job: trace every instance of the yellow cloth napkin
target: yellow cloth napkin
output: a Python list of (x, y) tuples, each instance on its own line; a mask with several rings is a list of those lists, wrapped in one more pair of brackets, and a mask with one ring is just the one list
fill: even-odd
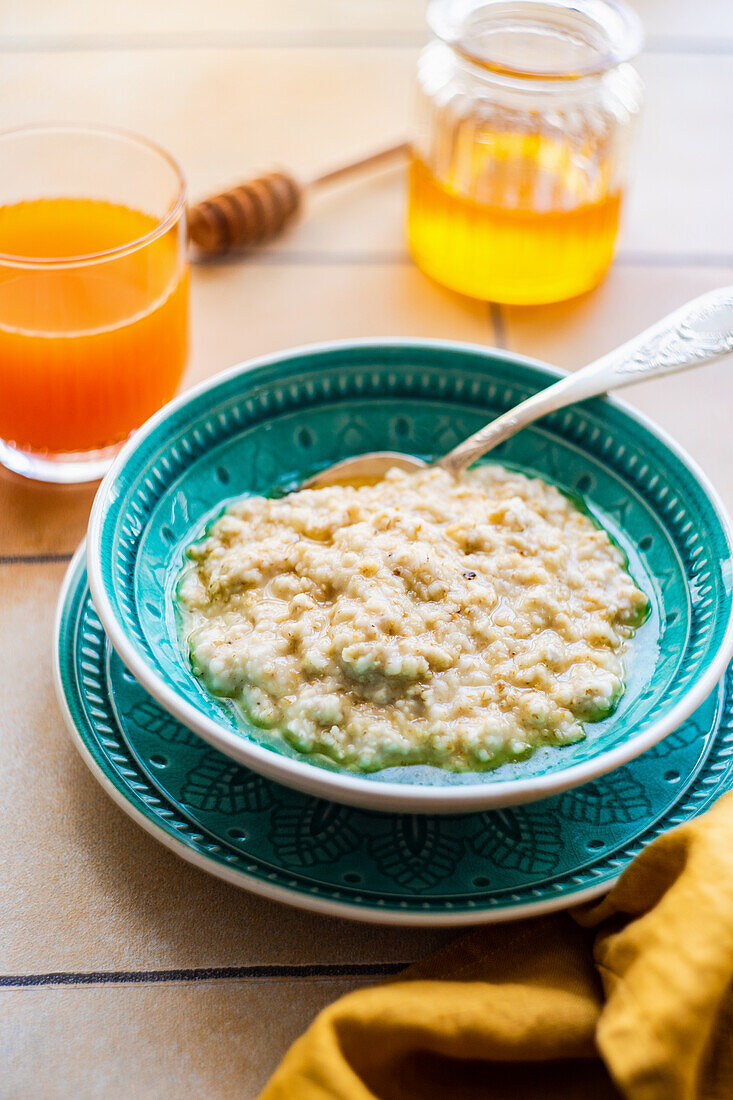
[(603, 900), (575, 912), (481, 928), (384, 985), (354, 991), (325, 1009), (288, 1053), (259, 1100), (556, 1100), (603, 1100), (620, 1097), (639, 1100), (733, 1100), (733, 792), (721, 798), (706, 815), (661, 837), (641, 854)]

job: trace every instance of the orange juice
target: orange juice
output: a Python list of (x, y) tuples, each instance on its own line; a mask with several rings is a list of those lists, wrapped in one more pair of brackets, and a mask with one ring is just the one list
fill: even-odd
[(574, 297), (598, 284), (612, 261), (619, 220), (620, 193), (604, 190), (602, 175), (597, 187), (591, 194), (556, 146), (503, 135), (489, 153), (479, 150), (467, 189), (457, 180), (439, 181), (419, 158), (413, 160), (410, 171), (408, 221), (409, 244), (415, 261), (425, 273), (447, 287), (474, 298), (510, 304), (548, 303)]
[(20, 450), (69, 454), (95, 451), (118, 443), (175, 394), (188, 354), (188, 274), (181, 258), (178, 224), (156, 236), (159, 220), (138, 210), (100, 200), (68, 198), (43, 198), (0, 207), (0, 438)]

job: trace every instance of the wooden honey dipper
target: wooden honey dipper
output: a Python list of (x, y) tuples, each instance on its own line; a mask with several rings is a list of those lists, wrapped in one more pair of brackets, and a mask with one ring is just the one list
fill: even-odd
[(278, 170), (263, 174), (203, 200), (188, 209), (188, 237), (202, 251), (211, 255), (262, 244), (277, 237), (296, 215), (301, 207), (305, 192), (336, 182), (347, 176), (387, 162), (406, 152), (408, 145), (404, 142), (389, 147), (316, 176), (306, 183), (300, 183), (288, 172)]

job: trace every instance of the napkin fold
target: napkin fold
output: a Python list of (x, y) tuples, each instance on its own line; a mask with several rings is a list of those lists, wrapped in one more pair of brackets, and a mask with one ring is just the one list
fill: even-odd
[(382, 985), (353, 991), (325, 1009), (291, 1048), (259, 1100), (579, 1100), (733, 1100), (733, 793), (726, 794), (704, 815), (669, 832), (644, 849), (603, 900), (575, 911), (513, 923), (484, 926)]

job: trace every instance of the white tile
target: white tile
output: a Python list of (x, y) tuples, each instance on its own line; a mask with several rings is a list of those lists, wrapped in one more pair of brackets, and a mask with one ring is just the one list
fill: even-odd
[[(44, 0), (15, 0), (3, 14), (0, 43), (17, 46), (25, 42), (96, 41), (155, 40), (174, 44), (184, 41), (192, 45), (215, 41), (224, 43), (234, 36), (241, 40), (310, 40), (334, 43), (362, 36), (388, 45), (396, 39), (419, 36), (424, 32), (426, 0), (290, 0), (272, 0), (264, 6), (260, 0), (213, 0), (205, 6), (196, 0), (159, 0), (154, 4), (133, 0), (122, 6), (110, 0), (73, 0), (62, 5), (50, 5)], [(727, 0), (702, 0), (694, 5), (687, 0), (631, 0), (655, 46), (673, 40), (694, 44), (704, 39), (715, 41), (733, 37), (733, 10)]]
[(306, 0), (267, 0), (212, 0), (204, 5), (198, 0), (159, 0), (155, 3), (133, 0), (121, 5), (111, 0), (73, 0), (62, 5), (50, 5), (44, 0), (16, 0), (4, 14), (0, 38), (8, 44), (29, 39), (39, 41), (103, 39), (110, 42), (136, 35), (141, 41), (150, 36), (175, 43), (183, 40), (194, 45), (215, 39), (224, 45), (231, 37), (260, 40), (301, 38), (329, 42), (361, 36), (375, 36), (388, 43), (393, 35), (413, 34), (424, 26), (425, 0)]
[(2, 1096), (19, 1100), (103, 1100), (123, 1096), (129, 1100), (158, 1100), (162, 1097), (200, 1097), (209, 1100), (254, 1100), (290, 1044), (305, 1030), (320, 1009), (364, 982), (302, 980), (294, 981), (229, 981), (11, 989), (0, 992), (0, 1056), (2, 1060)]
[(702, 254), (733, 256), (733, 219), (730, 214), (726, 182), (733, 173), (733, 56), (723, 57), (712, 56), (644, 56), (640, 68), (647, 85), (646, 105), (637, 151), (636, 164), (625, 221), (624, 248), (638, 252), (649, 251), (671, 255)]
[(193, 356), (186, 382), (198, 380), (244, 359), (305, 343), (357, 337), (431, 337), (489, 344), (496, 342), (488, 308), (482, 303), (470, 302), (428, 281), (411, 263), (333, 265), (272, 265), (244, 261), (239, 264), (198, 269), (195, 273), (193, 324)]
[(0, 974), (44, 973), (53, 971), (142, 970), (275, 963), (395, 961), (418, 959), (450, 937), (449, 933), (381, 928), (311, 914), (255, 896), (198, 871), (160, 845), (122, 813), (96, 783), (72, 745), (55, 699), (51, 661), (54, 609), (63, 566), (0, 565), (0, 728), (4, 745), (0, 760), (0, 829), (7, 838), (2, 864), (4, 890), (0, 891)]
[(733, 6), (726, 0), (699, 0), (693, 4), (690, 0), (630, 0), (631, 6), (637, 11), (653, 44), (662, 45), (672, 39), (693, 45), (703, 39), (708, 39), (718, 43), (727, 38), (733, 38)]
[(164, 145), (181, 160), (193, 195), (276, 163), (304, 173), (397, 140), (405, 131), (416, 51), (412, 49), (224, 49), (127, 50), (5, 54), (0, 71), (0, 126), (65, 119), (118, 125), (142, 132)]

